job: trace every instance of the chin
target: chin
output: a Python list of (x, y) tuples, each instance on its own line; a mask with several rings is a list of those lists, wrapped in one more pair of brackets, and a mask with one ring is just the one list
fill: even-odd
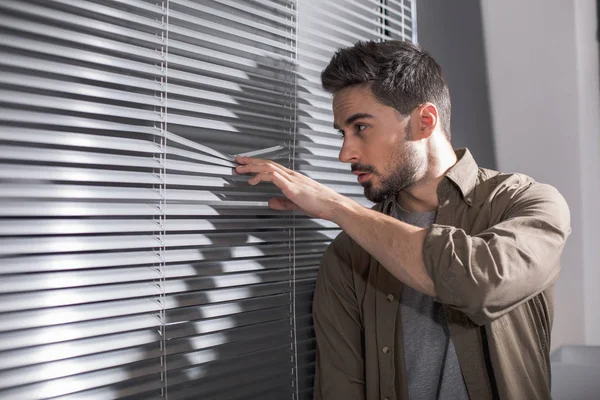
[(370, 187), (365, 187), (364, 192), (364, 196), (370, 201), (374, 203), (379, 203), (384, 201), (389, 195), (388, 193), (384, 192), (381, 191), (376, 188)]

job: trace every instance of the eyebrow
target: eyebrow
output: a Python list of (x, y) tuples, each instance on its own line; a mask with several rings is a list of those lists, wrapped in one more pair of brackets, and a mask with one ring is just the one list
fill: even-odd
[[(356, 113), (347, 118), (345, 122), (345, 125), (349, 125), (355, 121), (361, 119), (373, 119), (374, 117), (373, 115), (365, 113)], [(339, 131), (340, 127), (335, 123), (333, 125), (334, 129), (338, 129)]]

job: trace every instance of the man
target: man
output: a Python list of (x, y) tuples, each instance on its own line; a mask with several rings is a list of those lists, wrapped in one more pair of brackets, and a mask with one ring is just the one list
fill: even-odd
[(313, 309), (317, 346), (315, 398), (328, 400), (369, 399), (550, 399), (550, 335), (553, 317), (553, 285), (559, 274), (559, 259), (570, 229), (569, 210), (563, 198), (554, 188), (520, 174), (504, 174), (478, 167), (468, 150), (453, 151), (450, 141), (450, 96), (439, 66), (424, 50), (405, 42), (363, 43), (338, 51), (322, 74), (323, 87), (332, 93), (335, 126), (344, 137), (339, 159), (350, 164), (368, 199), (378, 204), (370, 210), (304, 176), (270, 161), (239, 157), (239, 173), (254, 173), (248, 183), (273, 182), (285, 197), (269, 201), (273, 209), (296, 210), (337, 223), (343, 230), (324, 253), (316, 287)]

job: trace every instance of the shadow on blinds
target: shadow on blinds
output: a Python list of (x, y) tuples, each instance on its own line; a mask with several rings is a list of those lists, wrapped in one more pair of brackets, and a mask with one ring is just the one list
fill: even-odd
[[(233, 174), (231, 163), (207, 154), (199, 145), (209, 147), (221, 153), (233, 154), (279, 145), (286, 146), (290, 153), (278, 162), (292, 169), (296, 123), (294, 67), (291, 62), (255, 56), (256, 68), (243, 70), (244, 78), (229, 77), (217, 87), (201, 82), (224, 77), (178, 64), (169, 64), (168, 131), (166, 169), (166, 229), (164, 247), (165, 271), (166, 375), (169, 398), (236, 399), (291, 399), (295, 389), (294, 294), (301, 313), (300, 352), (309, 370), (314, 363), (314, 338), (310, 313), (310, 303), (320, 257), (326, 246), (339, 232), (338, 227), (329, 222), (269, 209), (266, 201), (279, 193), (270, 183), (252, 187), (247, 184), (248, 177)], [(138, 391), (129, 384), (117, 396), (126, 397)], [(204, 97), (194, 96), (190, 89), (202, 91)], [(136, 367), (129, 378), (138, 379), (139, 371)]]

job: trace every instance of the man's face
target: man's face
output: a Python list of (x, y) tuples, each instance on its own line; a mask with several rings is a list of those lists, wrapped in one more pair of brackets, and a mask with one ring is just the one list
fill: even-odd
[(346, 88), (336, 93), (333, 99), (334, 126), (343, 136), (343, 145), (339, 155), (340, 162), (351, 163), (352, 172), (358, 176), (358, 181), (364, 188), (365, 197), (375, 203), (383, 201), (386, 197), (395, 196), (404, 189), (412, 185), (425, 174), (426, 166), (425, 158), (416, 142), (412, 140), (410, 118), (401, 116), (394, 108), (382, 104), (376, 99), (368, 85), (360, 85)]

